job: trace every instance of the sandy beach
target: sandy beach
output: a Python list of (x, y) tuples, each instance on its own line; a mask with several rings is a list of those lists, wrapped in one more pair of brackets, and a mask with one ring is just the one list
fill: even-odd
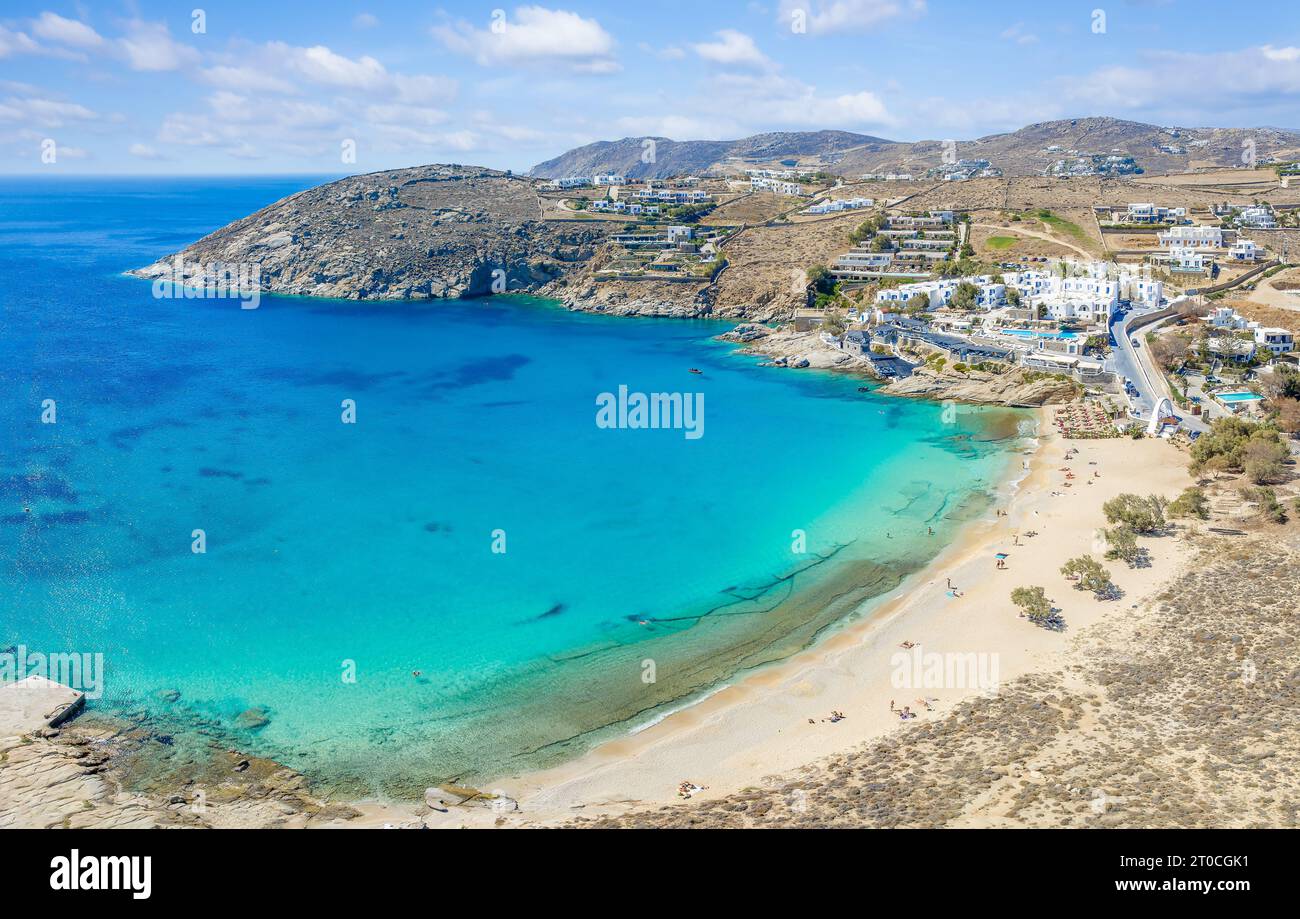
[[(1152, 565), (1131, 570), (1119, 562), (1107, 562), (1123, 599), (1102, 601), (1074, 588), (1058, 571), (1065, 560), (1087, 553), (1102, 557), (1096, 531), (1105, 526), (1102, 502), (1123, 492), (1175, 496), (1190, 483), (1184, 455), (1164, 440), (1065, 440), (1051, 430), (1045, 413), (1040, 426), (1044, 433), (1002, 515), (975, 522), (929, 566), (890, 595), (873, 602), (871, 615), (845, 626), (800, 655), (748, 675), (699, 702), (559, 767), (530, 775), (503, 778), (487, 786), (519, 801), (519, 811), (503, 815), (481, 808), (454, 808), (420, 817), (402, 808), (362, 804), (362, 823), (423, 821), (430, 826), (555, 824), (580, 816), (602, 816), (681, 802), (679, 787), (684, 781), (703, 788), (691, 797), (702, 801), (773, 783), (810, 764), (906, 726), (896, 710), (907, 706), (917, 717), (906, 724), (942, 718), (961, 702), (980, 693), (980, 685), (898, 687), (898, 669), (913, 673), (912, 655), (974, 655), (1001, 684), (1025, 674), (1059, 668), (1067, 659), (1072, 635), (1159, 589), (1182, 569), (1187, 545), (1171, 539), (1146, 539)], [(1043, 585), (1067, 622), (1065, 633), (1038, 628), (1019, 616), (1008, 598), (1013, 587)], [(1005, 568), (997, 568), (996, 553), (1006, 553)]]
[[(1087, 553), (1102, 557), (1103, 501), (1121, 493), (1176, 495), (1189, 484), (1186, 452), (1164, 439), (1066, 440), (1050, 431), (1025, 458), (1030, 466), (990, 516), (973, 522), (933, 563), (796, 657), (754, 671), (705, 698), (550, 770), (503, 777), (479, 787), (483, 794), (466, 802), (439, 788), (425, 804), (331, 801), (316, 796), (304, 776), (280, 764), (230, 750), (154, 782), (153, 792), (124, 791), (121, 772), (156, 756), (151, 731), (81, 719), (65, 727), (0, 743), (0, 825), (357, 828), (588, 826), (607, 827), (980, 826), (1300, 826), (1292, 789), (1300, 770), (1300, 734), (1295, 725), (1300, 657), (1294, 597), (1300, 593), (1300, 521), (1266, 521), (1233, 476), (1205, 482), (1211, 518), (1179, 521), (1162, 536), (1140, 538), (1151, 564), (1135, 568), (1104, 562), (1122, 595), (1105, 601), (1075, 589), (1059, 572), (1065, 560)], [(1018, 586), (1042, 586), (1066, 622), (1064, 632), (1039, 628), (1019, 616), (1008, 595)], [(931, 683), (911, 663), (933, 657), (977, 664)], [(1298, 498), (1293, 482), (1278, 494), (1290, 506)]]

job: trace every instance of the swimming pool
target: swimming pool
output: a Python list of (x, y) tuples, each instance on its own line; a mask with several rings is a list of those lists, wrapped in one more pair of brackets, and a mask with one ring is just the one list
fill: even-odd
[(1003, 334), (1017, 337), (1026, 338), (1030, 337), (1063, 340), (1072, 340), (1078, 337), (1080, 333), (1072, 331), (1060, 331), (1053, 333), (1043, 333), (1026, 330), (1004, 329), (998, 330)]
[(1230, 393), (1222, 393), (1216, 394), (1215, 398), (1224, 403), (1243, 403), (1248, 402), (1261, 401), (1263, 397), (1258, 394), (1251, 392), (1232, 392)]

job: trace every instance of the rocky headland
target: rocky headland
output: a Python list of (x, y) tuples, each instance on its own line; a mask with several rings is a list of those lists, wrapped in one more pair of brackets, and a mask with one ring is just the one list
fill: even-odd
[(600, 222), (558, 222), (541, 220), (538, 198), (531, 182), (499, 171), (465, 166), (432, 165), (351, 177), (300, 192), (220, 229), (178, 252), (130, 273), (146, 279), (172, 278), (179, 257), (184, 284), (201, 287), (214, 284), (223, 266), (257, 269), (259, 290), (268, 293), (363, 300), (458, 298), (509, 292), (532, 292), (589, 260), (615, 224)]

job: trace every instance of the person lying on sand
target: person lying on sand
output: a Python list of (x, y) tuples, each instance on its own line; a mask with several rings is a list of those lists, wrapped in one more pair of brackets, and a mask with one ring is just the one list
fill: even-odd
[(900, 644), (901, 648), (910, 650), (915, 647), (915, 643), (909, 640), (910, 641), (905, 641)]

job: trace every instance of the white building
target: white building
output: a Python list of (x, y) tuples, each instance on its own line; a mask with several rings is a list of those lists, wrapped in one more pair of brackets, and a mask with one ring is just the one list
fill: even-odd
[(620, 174), (605, 174), (603, 175), (596, 175), (592, 177), (592, 184), (598, 186), (620, 186), (626, 184), (626, 177)]
[(610, 201), (602, 199), (591, 203), (590, 207), (593, 211), (611, 213), (627, 214), (633, 216), (658, 216), (661, 211), (658, 205), (643, 205), (639, 203), (630, 203), (619, 201)]
[(588, 187), (592, 185), (592, 181), (591, 177), (585, 176), (572, 176), (554, 180), (551, 184), (551, 187), (561, 189), (583, 187)]
[(648, 188), (639, 190), (634, 193), (633, 197), (642, 201), (658, 201), (676, 205), (705, 203), (710, 200), (710, 196), (702, 190), (688, 190)]
[(770, 191), (776, 194), (795, 196), (804, 196), (808, 194), (798, 182), (778, 180), (773, 178), (753, 177), (750, 183), (751, 191)]
[(874, 206), (874, 200), (869, 198), (859, 198), (834, 200), (812, 205), (805, 212), (809, 214), (825, 214), (858, 209), (870, 208)]
[(1282, 355), (1295, 350), (1295, 343), (1294, 334), (1289, 330), (1273, 327), (1260, 327), (1252, 323), (1254, 335), (1257, 346), (1266, 348), (1276, 355)]
[(1277, 227), (1276, 219), (1271, 209), (1266, 206), (1252, 206), (1242, 210), (1236, 219), (1237, 225), (1259, 229), (1273, 229)]
[(876, 278), (890, 271), (893, 259), (892, 252), (874, 252), (860, 248), (856, 248), (838, 257), (830, 266), (831, 274), (840, 280), (864, 280)]
[(1213, 328), (1230, 331), (1245, 331), (1249, 326), (1249, 322), (1231, 307), (1217, 307), (1205, 319)]
[(1159, 233), (1158, 237), (1160, 246), (1167, 249), (1180, 248), (1223, 248), (1223, 230), (1217, 227), (1199, 226), (1176, 226)]
[(1229, 250), (1229, 259), (1236, 261), (1243, 261), (1254, 262), (1262, 257), (1262, 250), (1254, 241), (1247, 239), (1239, 239)]
[(979, 289), (975, 304), (986, 309), (991, 309), (1005, 302), (1006, 284), (996, 283), (989, 275), (964, 278), (936, 280), (902, 285), (879, 291), (875, 301), (878, 305), (905, 304), (915, 295), (920, 294), (927, 296), (930, 309), (938, 309), (949, 305), (959, 285), (963, 283), (972, 284)]
[(1122, 221), (1128, 223), (1147, 224), (1162, 223), (1180, 220), (1186, 216), (1186, 208), (1170, 208), (1162, 207), (1149, 203), (1129, 203)]
[(927, 216), (890, 216), (889, 221), (889, 229), (938, 229), (953, 223), (953, 211), (930, 211)]
[(1172, 247), (1165, 253), (1157, 257), (1173, 271), (1183, 273), (1204, 273), (1212, 260), (1204, 251), (1191, 247), (1180, 246)]

